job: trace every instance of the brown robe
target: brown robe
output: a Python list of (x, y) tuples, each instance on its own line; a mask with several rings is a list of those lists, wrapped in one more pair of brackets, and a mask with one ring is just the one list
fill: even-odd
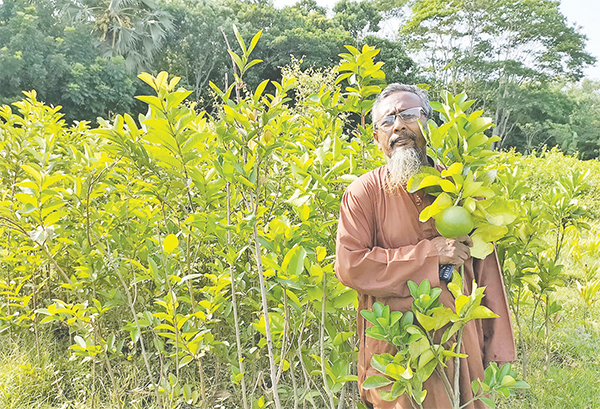
[[(385, 193), (383, 186), (384, 177), (387, 173), (387, 167), (383, 166), (362, 176), (349, 186), (342, 199), (337, 238), (337, 255), (335, 268), (338, 279), (347, 286), (357, 290), (359, 297), (359, 310), (371, 309), (374, 302), (378, 301), (390, 306), (391, 311), (410, 311), (412, 301), (406, 281), (412, 280), (418, 284), (427, 277), (432, 285), (443, 289), (440, 300), (445, 306), (452, 307), (455, 302), (445, 283), (439, 281), (439, 259), (436, 248), (430, 240), (439, 235), (432, 219), (424, 223), (419, 221), (419, 213), (435, 199), (421, 192), (410, 194), (403, 190), (392, 195)], [(509, 309), (497, 256), (494, 252), (484, 260), (468, 259), (465, 264), (466, 293), (470, 293), (471, 283), (474, 277), (479, 286), (487, 286), (482, 303), (501, 317), (494, 319), (480, 319), (469, 322), (464, 328), (462, 353), (468, 353), (468, 358), (461, 360), (461, 400), (463, 404), (472, 398), (471, 381), (478, 378), (484, 379), (484, 366), (492, 361), (503, 363), (515, 360), (516, 356)], [(412, 407), (405, 395), (391, 403), (380, 400), (377, 390), (363, 391), (362, 384), (368, 376), (379, 374), (370, 364), (372, 354), (395, 353), (395, 347), (387, 342), (365, 337), (365, 320), (359, 313), (357, 328), (360, 341), (358, 364), (358, 381), (361, 397), (377, 409), (408, 409)], [(435, 374), (423, 386), (428, 392), (423, 408), (439, 409), (450, 408), (450, 403), (439, 376)], [(453, 363), (450, 359), (446, 371), (453, 380)], [(487, 407), (479, 401), (467, 408), (482, 408)]]

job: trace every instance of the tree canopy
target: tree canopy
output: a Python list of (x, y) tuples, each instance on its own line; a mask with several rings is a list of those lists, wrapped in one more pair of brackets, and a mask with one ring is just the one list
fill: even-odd
[(585, 157), (597, 155), (600, 145), (593, 126), (583, 126), (581, 112), (596, 115), (592, 94), (586, 99), (574, 91), (585, 67), (596, 60), (585, 51), (586, 37), (560, 13), (558, 0), (394, 0), (367, 1), (339, 0), (329, 12), (312, 0), (300, 0), (295, 5), (278, 8), (275, 1), (205, 0), (193, 2), (175, 1), (35, 0), (7, 0), (0, 5), (0, 102), (10, 103), (21, 98), (21, 91), (36, 89), (39, 99), (51, 104), (65, 106), (68, 120), (94, 120), (98, 117), (108, 118), (116, 111), (128, 110), (135, 114), (142, 108), (132, 99), (136, 91), (145, 87), (135, 76), (143, 70), (155, 73), (165, 70), (182, 78), (181, 85), (191, 90), (199, 109), (213, 110), (214, 98), (209, 83), (222, 87), (233, 82), (233, 64), (227, 49), (234, 43), (233, 25), (246, 40), (262, 29), (263, 36), (252, 55), (263, 62), (245, 76), (246, 83), (252, 88), (265, 78), (276, 81), (281, 79), (281, 69), (296, 59), (302, 69), (330, 69), (338, 64), (340, 54), (346, 52), (345, 45), (373, 45), (381, 50), (376, 60), (384, 62), (383, 68), (388, 82), (427, 83), (432, 94), (446, 88), (455, 93), (465, 91), (498, 125), (491, 132), (501, 137), (498, 148), (515, 147), (522, 151), (557, 145), (568, 151), (585, 149)]

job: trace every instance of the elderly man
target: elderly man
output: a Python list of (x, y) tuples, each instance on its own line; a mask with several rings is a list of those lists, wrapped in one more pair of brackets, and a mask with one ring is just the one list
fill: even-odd
[[(426, 92), (409, 85), (391, 84), (379, 95), (373, 107), (374, 139), (387, 158), (388, 164), (363, 175), (349, 186), (342, 199), (337, 239), (336, 274), (342, 283), (358, 291), (359, 299), (359, 310), (370, 309), (377, 300), (389, 306), (392, 311), (410, 311), (412, 301), (407, 284), (409, 280), (419, 283), (425, 279), (443, 290), (440, 300), (446, 306), (454, 305), (453, 298), (440, 274), (440, 264), (464, 265), (468, 293), (473, 278), (481, 286), (487, 286), (484, 304), (501, 318), (471, 321), (464, 329), (462, 351), (470, 356), (461, 360), (461, 400), (464, 404), (472, 398), (471, 380), (484, 377), (484, 367), (491, 361), (502, 363), (515, 360), (514, 340), (507, 301), (496, 253), (483, 260), (472, 259), (470, 255), (471, 240), (467, 235), (450, 240), (439, 236), (432, 219), (425, 223), (419, 222), (419, 212), (433, 202), (433, 198), (421, 192), (409, 193), (405, 190), (406, 182), (423, 166), (436, 166), (426, 154), (426, 142), (419, 125), (432, 116), (433, 111)], [(358, 362), (358, 379), (361, 396), (369, 408), (380, 409), (407, 409), (413, 407), (405, 395), (394, 402), (384, 402), (375, 389), (364, 391), (361, 385), (368, 376), (379, 374), (370, 364), (372, 354), (395, 353), (394, 347), (386, 342), (365, 337), (365, 319), (359, 313), (357, 327), (360, 344)], [(423, 385), (428, 392), (424, 407), (438, 409), (451, 408), (450, 401), (436, 373)], [(453, 366), (451, 360), (446, 371), (453, 380)], [(482, 404), (471, 403), (468, 408), (486, 407)]]

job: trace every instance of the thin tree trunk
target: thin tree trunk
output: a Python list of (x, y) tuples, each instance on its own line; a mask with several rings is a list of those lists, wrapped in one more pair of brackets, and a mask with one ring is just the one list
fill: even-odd
[[(244, 367), (239, 322), (237, 307), (237, 299), (235, 277), (233, 264), (229, 262), (232, 298), (232, 307), (234, 318), (234, 322), (236, 341), (237, 353), (240, 372), (242, 375), (241, 379), (242, 399), (244, 409), (249, 409), (245, 381), (245, 371)], [(228, 226), (231, 226), (231, 189), (230, 182), (227, 182), (226, 186), (227, 198), (227, 220)], [(232, 234), (230, 230), (228, 230), (228, 239), (227, 237), (228, 246), (231, 246), (232, 242)]]
[(327, 376), (325, 364), (324, 341), (325, 328), (326, 304), (326, 295), (327, 273), (323, 270), (323, 280), (322, 303), (321, 321), (320, 332), (320, 347), (321, 369), (324, 388), (328, 396), (331, 409), (335, 409), (334, 397), (332, 392), (327, 382)]
[[(281, 409), (281, 407), (277, 387), (277, 376), (275, 363), (274, 361), (273, 346), (271, 334), (267, 299), (266, 296), (266, 289), (263, 271), (260, 244), (258, 238), (257, 226), (255, 221), (253, 228), (254, 243), (257, 266), (258, 271), (262, 305), (264, 317), (269, 363), (273, 397), (276, 409)], [(254, 213), (256, 219), (256, 210)]]

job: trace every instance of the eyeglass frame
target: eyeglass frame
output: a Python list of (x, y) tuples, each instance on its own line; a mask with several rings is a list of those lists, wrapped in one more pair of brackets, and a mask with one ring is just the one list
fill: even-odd
[[(412, 107), (414, 108), (409, 108), (402, 111), (386, 115), (376, 122), (374, 124), (374, 130), (382, 129), (389, 131), (394, 124), (395, 124), (396, 118), (400, 117), (401, 120), (406, 124), (412, 123), (419, 119), (419, 116), (425, 114), (425, 110), (421, 107)], [(415, 109), (419, 109), (419, 115), (415, 115), (415, 118), (407, 121), (402, 115), (407, 112)], [(394, 117), (394, 120), (389, 124), (389, 129), (385, 129), (385, 128), (377, 124), (390, 117)]]

